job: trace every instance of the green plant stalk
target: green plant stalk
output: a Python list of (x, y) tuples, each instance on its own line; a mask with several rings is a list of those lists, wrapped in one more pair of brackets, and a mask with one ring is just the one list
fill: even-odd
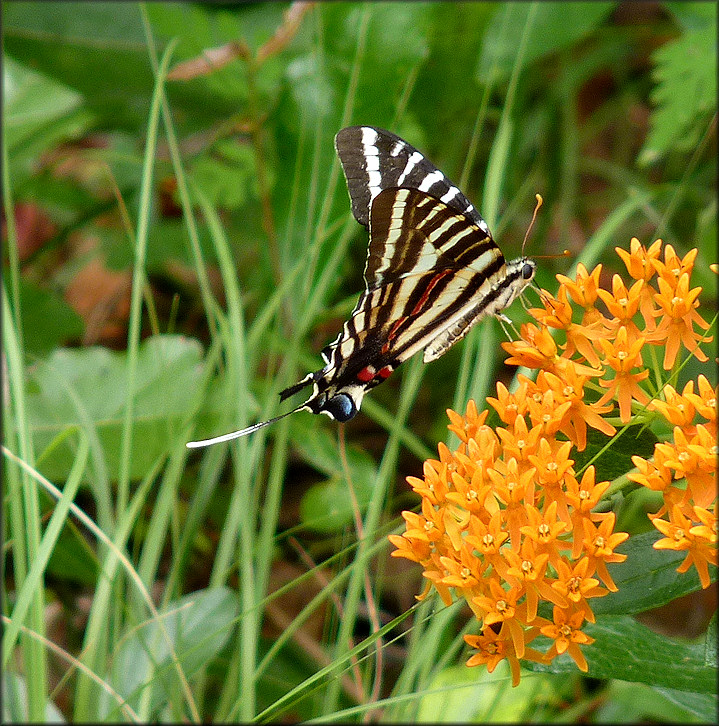
[[(164, 623), (140, 577), (123, 551), (156, 479), (165, 462), (165, 457), (161, 456), (154, 462), (129, 503), (126, 511), (118, 520), (116, 531), (112, 540), (81, 510), (73, 504), (69, 507), (73, 513), (108, 549), (98, 577), (99, 584), (96, 590), (86, 628), (82, 657), (83, 664), (95, 673), (104, 673), (108, 633), (107, 619), (111, 610), (110, 604), (117, 581), (116, 574), (120, 564), (140, 592), (148, 609), (156, 621), (166, 641), (180, 681), (183, 686), (183, 693), (194, 723), (200, 720), (193, 698), (172, 643), (165, 628)], [(92, 693), (93, 680), (82, 676), (77, 683), (74, 720), (78, 722), (96, 721), (99, 716), (97, 709), (99, 704)], [(36, 475), (37, 480), (56, 498), (61, 498), (58, 490), (43, 477)]]
[[(216, 321), (213, 313), (217, 308), (217, 304), (212, 293), (206, 266), (202, 254), (196, 222), (193, 211), (185, 172), (169, 105), (163, 85), (160, 90), (163, 125), (177, 185), (177, 189), (183, 214), (183, 219), (186, 225), (201, 296), (208, 315), (208, 325), (213, 338), (216, 332)], [(159, 72), (158, 57), (145, 4), (141, 2), (140, 7), (142, 21), (151, 65), (156, 78)]]
[(568, 50), (562, 54), (562, 70), (560, 80), (561, 87), (560, 96), (561, 101), (560, 120), (562, 130), (561, 139), (559, 218), (559, 236), (560, 244), (566, 246), (569, 236), (569, 225), (576, 208), (578, 181), (579, 135), (577, 127), (576, 100), (572, 83), (573, 77), (570, 69)]
[[(362, 59), (364, 55), (367, 36), (372, 10), (372, 3), (365, 3), (363, 9), (358, 31), (356, 50), (341, 120), (341, 127), (348, 125), (352, 112)], [(331, 203), (335, 193), (339, 176), (339, 165), (336, 159), (331, 168), (330, 176), (317, 223), (315, 227), (315, 243), (311, 248), (311, 254), (308, 264), (307, 285), (304, 292), (308, 292), (308, 284), (314, 279), (314, 275), (322, 245), (317, 245), (317, 240), (324, 240)]]
[[(28, 569), (37, 559), (41, 544), (40, 507), (36, 488), (24, 469), (19, 481), (15, 471), (9, 472), (9, 498), (11, 538), (14, 542), (13, 559), (16, 586), (21, 589), (28, 575)], [(7, 430), (16, 434), (21, 457), (29, 466), (35, 461), (25, 406), (24, 358), (20, 338), (17, 333), (4, 285), (2, 291), (3, 340), (8, 369), (8, 378), (11, 397), (11, 406), (4, 409), (4, 419)], [(44, 720), (47, 698), (47, 671), (46, 652), (41, 642), (24, 633), (21, 640), (27, 682), (29, 705), (29, 720)], [(42, 638), (45, 634), (44, 613), (44, 583), (39, 582), (39, 587), (34, 588), (32, 601), (28, 609), (28, 628)], [(16, 246), (16, 240), (9, 239), (9, 247)], [(18, 621), (17, 627), (25, 624)], [(7, 664), (4, 652), (3, 661)]]
[[(233, 454), (235, 482), (227, 518), (224, 524), (209, 586), (223, 585), (236, 549), (235, 544), (239, 537), (239, 559), (237, 563), (239, 570), (240, 594), (243, 616), (240, 622), (240, 656), (242, 664), (238, 686), (242, 698), (240, 719), (247, 722), (255, 715), (255, 682), (254, 675), (261, 618), (255, 607), (258, 597), (255, 585), (254, 561), (256, 524), (253, 508), (242, 504), (252, 500), (252, 475), (258, 446), (253, 447), (252, 456), (248, 456), (248, 439), (242, 438), (230, 449)], [(227, 300), (227, 314), (226, 325), (221, 325), (227, 364), (226, 371), (228, 381), (235, 383), (237, 416), (234, 423), (243, 428), (247, 422), (247, 394), (249, 388), (243, 307), (236, 273), (229, 245), (216, 212), (198, 190), (197, 198), (209, 227), (217, 254)], [(271, 551), (259, 552), (258, 557), (271, 557)]]
[(485, 188), (483, 198), (483, 207), (484, 217), (491, 230), (497, 222), (501, 193), (514, 126), (511, 116), (513, 112), (514, 102), (519, 75), (521, 70), (527, 43), (538, 7), (538, 2), (533, 2), (528, 13), (526, 22), (523, 30), (509, 83), (497, 133), (490, 154), (486, 173)]
[(152, 192), (154, 160), (156, 151), (162, 89), (171, 57), (177, 43), (175, 39), (168, 44), (164, 52), (155, 84), (148, 121), (141, 185), (135, 250), (129, 322), (127, 365), (127, 404), (125, 411), (121, 440), (120, 468), (118, 482), (117, 509), (118, 513), (124, 512), (129, 496), (130, 464), (132, 448), (132, 436), (135, 392), (134, 392), (142, 314), (142, 298), (145, 281), (145, 264)]
[[(113, 533), (115, 525), (112, 507), (112, 495), (109, 475), (104, 451), (101, 443), (96, 424), (74, 386), (52, 366), (48, 364), (47, 370), (54, 379), (59, 387), (63, 388), (75, 410), (79, 424), (87, 437), (90, 448), (90, 461), (91, 465), (86, 475), (89, 481), (97, 508), (97, 518), (99, 526), (107, 533)], [(53, 443), (40, 456), (37, 461), (37, 466), (41, 467), (44, 457), (48, 456), (54, 445), (60, 440), (57, 436)], [(93, 471), (93, 476), (89, 475), (89, 471)]]
[[(364, 519), (364, 536), (360, 543), (356, 556), (351, 566), (351, 576), (345, 597), (343, 610), (334, 650), (333, 659), (341, 659), (347, 652), (357, 618), (359, 601), (364, 585), (364, 576), (367, 570), (371, 543), (375, 539), (387, 493), (393, 478), (400, 446), (399, 431), (404, 425), (412, 404), (419, 388), (424, 369), (421, 359), (417, 356), (408, 365), (403, 378), (398, 409), (380, 465), (377, 476), (377, 481)], [(341, 683), (336, 679), (329, 683), (324, 699), (323, 713), (328, 714), (337, 709)]]
[(3, 668), (6, 668), (15, 645), (18, 633), (37, 591), (43, 591), (44, 587), (43, 579), (45, 570), (62, 528), (65, 524), (70, 508), (78, 489), (87, 463), (89, 450), (88, 438), (82, 429), (78, 429), (79, 439), (78, 451), (66, 483), (60, 500), (55, 508), (41, 540), (36, 557), (32, 562), (31, 566), (18, 591), (8, 626), (3, 632)]

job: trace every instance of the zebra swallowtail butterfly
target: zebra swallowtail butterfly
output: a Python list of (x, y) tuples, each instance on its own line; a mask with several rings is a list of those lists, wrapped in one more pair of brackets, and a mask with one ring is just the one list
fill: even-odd
[(466, 334), (484, 316), (493, 315), (506, 319), (503, 312), (533, 279), (537, 265), (525, 256), (506, 262), (483, 219), (457, 186), (412, 146), (391, 132), (369, 126), (352, 126), (338, 131), (334, 144), (346, 178), (354, 217), (369, 230), (369, 249), (364, 274), (366, 288), (338, 337), (321, 352), (326, 366), (279, 393), (282, 401), (312, 383), (313, 394), (294, 410), (236, 432), (187, 444), (191, 449), (241, 437), (300, 410), (322, 413), (342, 423), (357, 415), (365, 393), (386, 379), (402, 362), (422, 350), (424, 363), (437, 359)]

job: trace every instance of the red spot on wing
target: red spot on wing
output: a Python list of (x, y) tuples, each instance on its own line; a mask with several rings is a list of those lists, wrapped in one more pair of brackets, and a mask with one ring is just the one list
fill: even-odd
[(360, 381), (364, 383), (371, 381), (375, 377), (376, 373), (374, 367), (370, 366), (366, 366), (357, 373), (356, 378)]
[(392, 373), (394, 369), (390, 366), (385, 366), (379, 370), (377, 375), (384, 379), (388, 378)]

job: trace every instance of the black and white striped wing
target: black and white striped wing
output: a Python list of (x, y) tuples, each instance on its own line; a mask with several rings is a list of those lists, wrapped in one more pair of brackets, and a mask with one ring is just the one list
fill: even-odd
[(366, 288), (337, 338), (321, 352), (326, 365), (280, 393), (281, 401), (312, 384), (313, 394), (301, 405), (289, 412), (230, 434), (187, 444), (194, 448), (242, 437), (302, 409), (324, 414), (344, 423), (355, 416), (366, 392), (385, 380), (399, 364), (421, 350), (425, 363), (439, 357), (485, 315), (500, 315), (533, 279), (537, 265), (523, 256), (507, 263), (480, 215), (458, 188), (421, 153), (394, 134), (375, 127), (357, 126), (343, 129), (336, 135), (335, 146), (347, 180), (353, 214), (359, 222), (369, 228), (370, 238), (365, 274)]
[(382, 190), (395, 187), (410, 188), (425, 192), (439, 200), (455, 211), (467, 217), (469, 221), (489, 235), (489, 231), (485, 222), (474, 207), (459, 189), (443, 173), (412, 146), (391, 132), (372, 126), (352, 126), (340, 130), (335, 137), (335, 147), (347, 181), (353, 215), (363, 226), (369, 226), (371, 203)]
[(425, 351), (425, 361), (433, 360), (464, 335), (483, 314), (483, 306), (493, 299), (492, 292), (506, 276), (505, 259), (491, 236), (465, 216), (428, 193), (414, 189), (392, 188), (380, 192), (373, 200), (370, 218), (370, 240), (365, 276), (367, 287), (341, 334), (324, 352), (330, 374), (326, 383), (339, 386), (369, 378), (374, 386), (381, 381), (370, 378), (371, 374), (385, 377), (402, 362), (421, 350)]

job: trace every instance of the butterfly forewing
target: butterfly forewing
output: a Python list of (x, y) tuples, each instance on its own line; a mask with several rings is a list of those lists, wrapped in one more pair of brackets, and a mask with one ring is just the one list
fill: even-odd
[(394, 187), (411, 188), (426, 192), (458, 212), (467, 216), (471, 222), (488, 233), (487, 225), (474, 207), (459, 189), (438, 169), (415, 148), (399, 137), (388, 131), (368, 126), (351, 126), (339, 131), (335, 139), (335, 147), (347, 181), (353, 215), (362, 225), (369, 226), (371, 201), (383, 190)]

